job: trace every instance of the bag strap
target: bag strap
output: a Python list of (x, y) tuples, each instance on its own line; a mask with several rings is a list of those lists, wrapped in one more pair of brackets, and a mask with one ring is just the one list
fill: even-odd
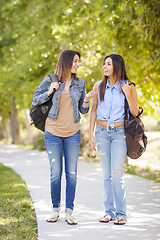
[(139, 112), (137, 116), (138, 118), (143, 112), (143, 108), (141, 107), (139, 107)]
[[(125, 111), (125, 116), (124, 120), (128, 120), (128, 113), (129, 112), (129, 116), (130, 115), (131, 115), (130, 111), (129, 111), (128, 110), (128, 103), (126, 97), (125, 98), (125, 107), (124, 105)], [(137, 116), (135, 117), (139, 117), (143, 112), (143, 108), (141, 107), (139, 107), (139, 112)], [(129, 85), (134, 85), (135, 87), (135, 83), (131, 82), (129, 82)]]
[(48, 75), (52, 81), (53, 82), (59, 82), (58, 76), (55, 74), (48, 74)]
[[(125, 116), (124, 120), (128, 120), (128, 103), (126, 97), (125, 98), (125, 107), (124, 105), (125, 109)], [(135, 83), (134, 83), (130, 81), (128, 81), (129, 83), (129, 85), (134, 85), (135, 87)], [(125, 97), (125, 94), (124, 95)], [(130, 115), (130, 112), (129, 113)]]
[(128, 120), (128, 103), (126, 97), (125, 98), (125, 106), (124, 104), (125, 111), (125, 115), (124, 120)]
[(129, 81), (129, 85), (135, 85), (133, 86), (137, 85), (133, 82)]
[[(48, 75), (52, 81), (53, 82), (59, 82), (58, 76), (55, 74), (48, 74)], [(50, 96), (50, 98), (52, 98), (56, 90), (54, 88), (54, 90)]]
[[(128, 110), (128, 103), (126, 97), (125, 98), (125, 107), (124, 105), (125, 109), (125, 120), (128, 120), (128, 111), (131, 116), (130, 110), (129, 112)], [(135, 117), (139, 117), (143, 112), (143, 108), (141, 107), (139, 107), (139, 112), (137, 116)]]

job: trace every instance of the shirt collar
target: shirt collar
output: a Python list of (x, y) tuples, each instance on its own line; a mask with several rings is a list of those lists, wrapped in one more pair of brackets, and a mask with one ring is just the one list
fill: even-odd
[(110, 88), (109, 82), (108, 78), (107, 81), (106, 88)]
[[(117, 89), (118, 91), (121, 87), (121, 83), (120, 85), (119, 81), (117, 81), (114, 86), (113, 88)], [(107, 88), (111, 88), (109, 84), (109, 80), (107, 79), (106, 89)]]

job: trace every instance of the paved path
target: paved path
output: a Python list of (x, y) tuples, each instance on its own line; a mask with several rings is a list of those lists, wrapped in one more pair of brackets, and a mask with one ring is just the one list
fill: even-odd
[[(99, 218), (103, 216), (104, 212), (103, 203), (103, 188), (101, 167), (79, 161), (78, 170), (78, 181), (74, 215), (78, 221), (78, 225), (74, 226), (69, 226), (64, 220), (64, 209), (65, 195), (64, 186), (62, 186), (62, 203), (60, 219), (57, 223), (47, 223), (46, 220), (51, 212), (51, 206), (49, 188), (49, 167), (47, 153), (34, 150), (26, 150), (14, 145), (7, 145), (0, 143), (0, 162), (14, 169), (25, 180), (34, 203), (38, 225), (38, 234), (40, 240), (93, 240), (106, 239), (114, 240), (118, 239), (122, 240), (155, 240), (160, 239), (160, 184), (131, 175), (127, 174), (125, 176), (127, 194), (128, 212), (128, 223), (123, 226), (116, 226), (112, 222), (105, 224), (98, 222)], [(63, 185), (65, 184), (63, 176)]]

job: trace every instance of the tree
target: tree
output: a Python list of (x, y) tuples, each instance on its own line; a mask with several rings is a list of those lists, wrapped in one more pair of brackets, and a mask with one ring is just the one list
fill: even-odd
[(159, 67), (159, 23), (160, 3), (155, 0), (124, 1), (116, 0), (84, 0), (80, 1), (62, 0), (57, 1), (53, 0), (46, 1), (44, 0), (29, 0), (18, 1), (10, 0), (6, 2), (3, 1), (0, 8), (0, 25), (1, 29), (0, 40), (0, 60), (1, 64), (0, 77), (0, 111), (4, 118), (7, 119), (11, 110), (11, 99), (15, 99), (16, 105), (16, 109), (21, 110), (31, 106), (31, 101), (34, 91), (43, 78), (49, 73), (54, 73), (58, 56), (63, 49), (75, 49), (81, 52), (82, 56), (82, 66), (79, 71), (79, 76), (85, 79), (88, 90), (91, 90), (95, 81), (101, 80), (102, 76), (101, 70), (104, 57), (110, 53), (119, 53), (124, 57), (129, 78), (136, 83), (138, 92), (140, 105), (144, 107), (146, 113), (159, 115), (160, 94)]

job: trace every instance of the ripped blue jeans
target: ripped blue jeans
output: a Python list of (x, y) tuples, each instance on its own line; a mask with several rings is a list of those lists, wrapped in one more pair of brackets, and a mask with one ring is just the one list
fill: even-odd
[(62, 154), (64, 153), (65, 172), (66, 178), (66, 207), (65, 211), (71, 214), (74, 207), (74, 203), (76, 187), (77, 177), (77, 165), (80, 147), (80, 131), (79, 131), (75, 134), (69, 137), (62, 137), (56, 136), (52, 134), (47, 131), (45, 131), (45, 143), (47, 151), (50, 164), (50, 177), (51, 191), (51, 195), (53, 211), (55, 212), (60, 210), (61, 190), (61, 179), (63, 168), (63, 161)]
[(116, 218), (120, 217), (127, 218), (126, 211), (126, 197), (124, 180), (123, 175), (123, 166), (127, 151), (126, 140), (125, 136), (124, 127), (118, 127), (111, 130), (107, 130), (107, 128), (97, 125), (96, 124), (95, 137), (96, 143), (99, 156), (102, 165), (104, 181), (104, 197), (105, 215), (109, 215), (113, 218), (116, 217)]

